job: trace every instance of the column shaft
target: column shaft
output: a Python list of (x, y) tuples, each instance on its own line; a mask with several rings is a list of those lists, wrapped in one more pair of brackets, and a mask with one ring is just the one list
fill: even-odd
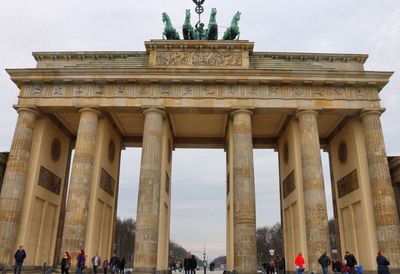
[(318, 259), (324, 251), (329, 252), (328, 224), (326, 202), (323, 177), (322, 164), (320, 154), (320, 147), (317, 120), (318, 112), (311, 110), (305, 110), (298, 113), (297, 116), (299, 122), (300, 136), (303, 181), (304, 203), (308, 258), (307, 262), (308, 264), (307, 271), (316, 273), (322, 271), (318, 263)]
[(7, 167), (5, 173), (2, 190), (0, 198), (0, 261), (10, 265), (13, 261), (14, 248), (20, 243), (15, 243), (18, 230), (19, 220), (22, 207), (26, 184), (26, 179), (30, 155), (35, 124), (38, 113), (35, 110), (27, 108), (21, 108), (17, 110), (19, 114), (10, 151)]
[(89, 108), (84, 108), (80, 110), (80, 119), (71, 174), (70, 185), (69, 189), (67, 206), (65, 216), (61, 255), (65, 251), (70, 252), (74, 260), (80, 249), (84, 249), (85, 244), (86, 230), (89, 207), (91, 184), (92, 180), (94, 156), (96, 148), (96, 140), (99, 116), (100, 113), (97, 110)]
[(247, 110), (239, 110), (232, 113), (233, 121), (232, 136), (233, 140), (233, 202), (234, 218), (233, 222), (234, 244), (234, 268), (239, 274), (248, 273), (256, 273), (257, 262), (256, 243), (256, 222), (255, 195), (254, 176), (253, 153), (251, 122), (251, 112)]
[(393, 268), (400, 268), (400, 229), (393, 186), (392, 187), (389, 169), (380, 119), (381, 112), (377, 111), (365, 111), (361, 114), (361, 118), (364, 131), (368, 165), (370, 185), (371, 189), (378, 243), (379, 249), (385, 252), (385, 256), (389, 259)]
[(135, 273), (153, 273), (157, 265), (158, 234), (159, 226), (160, 191), (161, 177), (162, 151), (163, 121), (164, 112), (158, 109), (148, 109), (144, 111), (145, 116), (140, 173), (138, 202), (137, 211), (136, 240), (135, 238), (134, 262)]

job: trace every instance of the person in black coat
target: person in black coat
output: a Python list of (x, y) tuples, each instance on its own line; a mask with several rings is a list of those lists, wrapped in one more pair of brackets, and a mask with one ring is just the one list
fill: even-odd
[(378, 252), (378, 255), (376, 259), (378, 267), (378, 274), (388, 274), (390, 273), (388, 265), (390, 265), (390, 263), (384, 255), (384, 253), (385, 252), (382, 251)]
[(26, 257), (26, 253), (22, 246), (22, 244), (16, 252), (14, 256), (15, 262), (14, 270), (14, 274), (20, 274), (21, 272), (23, 263)]
[(344, 258), (346, 261), (349, 268), (349, 273), (352, 274), (357, 274), (356, 268), (355, 268), (357, 264), (358, 264), (356, 259), (355, 256), (348, 251), (346, 251), (346, 254)]
[(197, 261), (194, 255), (192, 255), (192, 256), (189, 260), (189, 266), (191, 274), (196, 274), (197, 262)]

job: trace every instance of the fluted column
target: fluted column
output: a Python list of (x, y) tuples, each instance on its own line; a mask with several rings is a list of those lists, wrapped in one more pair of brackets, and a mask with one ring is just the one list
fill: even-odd
[(80, 249), (84, 249), (85, 244), (86, 230), (89, 207), (91, 184), (92, 180), (94, 155), (96, 150), (96, 139), (100, 112), (93, 108), (82, 108), (80, 111), (80, 119), (75, 148), (75, 152), (73, 160), (67, 206), (65, 216), (61, 253), (65, 251), (70, 252), (74, 260)]
[(400, 233), (399, 218), (397, 212), (394, 191), (391, 181), (390, 173), (385, 148), (383, 134), (380, 119), (381, 112), (378, 110), (366, 110), (361, 113), (361, 119), (364, 131), (368, 165), (369, 177), (372, 196), (376, 229), (379, 249), (384, 251), (386, 256), (390, 260), (392, 268), (400, 268)]
[(163, 120), (164, 113), (161, 109), (150, 108), (144, 111), (145, 118), (143, 138), (139, 185), (139, 191), (137, 211), (136, 234), (134, 256), (134, 273), (153, 273), (157, 265), (158, 232), (159, 224), (160, 191), (161, 177), (162, 151)]
[(13, 263), (14, 248), (18, 245), (15, 243), (19, 224), (19, 219), (23, 202), (26, 184), (26, 179), (30, 155), (35, 124), (38, 114), (36, 110), (32, 108), (18, 108), (18, 118), (10, 151), (7, 167), (5, 173), (0, 199), (0, 262), (8, 264)]
[(233, 143), (233, 206), (234, 214), (233, 212), (234, 254), (234, 269), (240, 274), (257, 272), (256, 229), (255, 189), (254, 179), (253, 151), (251, 121), (252, 112), (247, 110), (242, 109), (232, 113), (233, 123), (232, 133)]
[(302, 110), (297, 113), (297, 117), (299, 124), (302, 167), (304, 203), (306, 230), (308, 259), (307, 271), (316, 273), (322, 271), (318, 263), (318, 259), (324, 251), (329, 252), (328, 224), (326, 202), (324, 186), (322, 164), (320, 154), (320, 146), (317, 122), (318, 113), (313, 110)]

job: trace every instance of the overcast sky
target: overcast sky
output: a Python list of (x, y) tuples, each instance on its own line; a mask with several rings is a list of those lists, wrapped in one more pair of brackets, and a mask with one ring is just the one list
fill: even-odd
[[(207, 21), (212, 6), (218, 9), (217, 21), (220, 26), (228, 26), (233, 14), (238, 10), (242, 12), (240, 24), (241, 38), (255, 42), (255, 51), (325, 52), (346, 53), (366, 53), (370, 55), (366, 65), (367, 70), (395, 71), (391, 81), (381, 93), (382, 105), (388, 109), (382, 116), (387, 151), (389, 155), (400, 155), (400, 109), (399, 95), (400, 89), (400, 2), (396, 0), (334, 0), (282, 0), (278, 1), (262, 0), (206, 0), (203, 18)], [(116, 1), (94, 0), (37, 0), (33, 1), (11, 0), (0, 0), (0, 151), (9, 151), (17, 115), (11, 106), (17, 102), (18, 91), (5, 72), (4, 68), (27, 68), (36, 66), (30, 52), (39, 51), (144, 50), (144, 41), (161, 38), (162, 28), (161, 13), (165, 11), (169, 14), (174, 25), (178, 27), (183, 24), (185, 9), (193, 9), (194, 5), (191, 0), (120, 0)], [(173, 156), (171, 238), (199, 256), (205, 243), (209, 259), (225, 253), (225, 156), (223, 150), (188, 150), (180, 149), (175, 151)], [(278, 183), (278, 166), (276, 153), (271, 150), (255, 150), (255, 169), (257, 209), (257, 226), (268, 225), (280, 221)], [(122, 160), (118, 216), (125, 218), (136, 216), (137, 191), (140, 160), (140, 149), (127, 149), (123, 154)], [(323, 157), (329, 214), (332, 215), (327, 156), (323, 152)]]

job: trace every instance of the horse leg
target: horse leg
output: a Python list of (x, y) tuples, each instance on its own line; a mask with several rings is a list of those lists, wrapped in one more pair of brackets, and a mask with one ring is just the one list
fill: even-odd
[(238, 31), (237, 40), (239, 40), (240, 35), (240, 31), (239, 33)]

